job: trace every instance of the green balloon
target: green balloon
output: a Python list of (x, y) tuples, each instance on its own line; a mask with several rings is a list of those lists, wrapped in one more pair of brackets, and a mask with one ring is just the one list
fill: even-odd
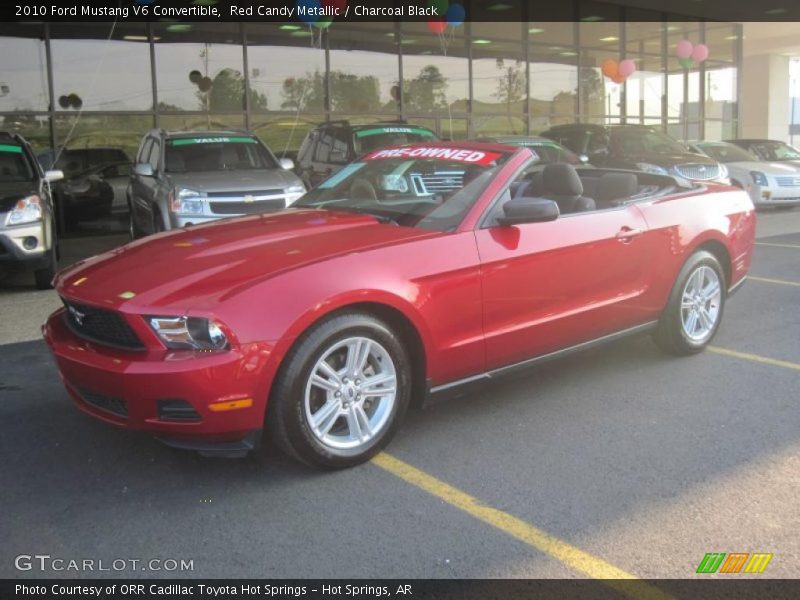
[(431, 7), (435, 7), (437, 13), (440, 18), (444, 19), (449, 5), (449, 0), (429, 0), (428, 5)]
[(679, 59), (679, 64), (684, 68), (689, 69), (695, 66), (693, 59), (689, 58), (681, 58), (683, 59)]
[(325, 29), (331, 26), (333, 20), (333, 16), (325, 16), (327, 17), (322, 17), (313, 23), (314, 26), (320, 29)]

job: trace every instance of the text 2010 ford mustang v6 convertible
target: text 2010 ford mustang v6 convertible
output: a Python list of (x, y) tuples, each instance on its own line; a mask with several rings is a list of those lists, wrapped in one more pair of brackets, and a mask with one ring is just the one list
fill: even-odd
[(536, 170), (537, 156), (528, 149), (477, 143), (438, 143), (379, 150), (342, 169), (284, 212), (251, 216), (164, 233), (83, 262), (57, 275), (56, 286), (65, 306), (51, 316), (43, 329), (70, 395), (81, 410), (116, 426), (148, 431), (169, 444), (210, 454), (241, 455), (256, 445), (263, 429), (288, 453), (312, 465), (337, 469), (367, 460), (390, 440), (409, 404), (464, 383), (486, 380), (518, 367), (625, 334), (650, 330), (658, 344), (672, 353), (696, 353), (709, 343), (719, 326), (727, 296), (743, 281), (751, 261), (755, 224), (754, 207), (745, 191), (717, 185), (702, 186), (660, 175), (599, 169), (578, 172), (569, 164), (555, 164)]

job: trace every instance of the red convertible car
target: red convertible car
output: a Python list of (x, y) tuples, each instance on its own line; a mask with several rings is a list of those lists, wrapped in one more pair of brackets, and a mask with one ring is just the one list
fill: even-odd
[(296, 459), (324, 468), (343, 468), (369, 459), (390, 441), (409, 405), (423, 402), (426, 397), (628, 334), (650, 331), (661, 348), (684, 355), (702, 350), (717, 332), (727, 297), (743, 282), (752, 258), (755, 210), (746, 192), (726, 186), (694, 184), (663, 175), (552, 164), (540, 171), (532, 150), (492, 144), (441, 142), (376, 151), (339, 171), (287, 210), (165, 232), (82, 262), (58, 274), (54, 284), (64, 304), (42, 327), (70, 396), (81, 410), (114, 426), (150, 432), (170, 445), (218, 455), (239, 456), (256, 447), (263, 433)]

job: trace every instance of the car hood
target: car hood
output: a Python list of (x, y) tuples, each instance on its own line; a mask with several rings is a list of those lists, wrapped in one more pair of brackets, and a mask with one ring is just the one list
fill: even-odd
[(644, 153), (628, 157), (637, 162), (643, 162), (650, 163), (665, 167), (669, 167), (680, 164), (694, 164), (715, 165), (719, 164), (715, 160), (703, 155), (691, 153)]
[(57, 275), (56, 286), (59, 294), (67, 298), (135, 313), (162, 310), (167, 314), (183, 314), (190, 310), (213, 311), (219, 304), (258, 283), (288, 270), (340, 256), (387, 245), (440, 234), (426, 230), (381, 223), (371, 216), (312, 209), (288, 209), (281, 212), (230, 219), (168, 232), (137, 241), (79, 263)]
[(10, 211), (18, 201), (30, 195), (39, 193), (37, 185), (33, 182), (11, 182), (0, 184), (0, 212)]
[(177, 187), (183, 187), (202, 192), (259, 191), (269, 189), (282, 189), (291, 185), (297, 185), (301, 183), (300, 179), (293, 173), (283, 169), (278, 168), (266, 170), (239, 170), (204, 172), (169, 173), (169, 177), (173, 185)]
[(726, 164), (731, 170), (738, 169), (749, 171), (759, 171), (766, 175), (779, 176), (791, 176), (793, 175), (800, 176), (800, 171), (796, 166), (786, 163), (767, 162), (757, 161), (735, 161)]

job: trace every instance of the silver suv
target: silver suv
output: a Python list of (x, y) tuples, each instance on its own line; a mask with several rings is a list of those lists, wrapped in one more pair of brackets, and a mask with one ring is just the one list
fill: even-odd
[(290, 159), (279, 160), (255, 135), (233, 131), (191, 132), (167, 132), (160, 129), (149, 132), (144, 138), (138, 151), (128, 193), (131, 237), (135, 238), (147, 234), (228, 217), (261, 213), (285, 208), (301, 197), (306, 190), (302, 182), (291, 170), (294, 166)]
[(50, 184), (63, 178), (63, 173), (57, 170), (43, 171), (26, 141), (19, 135), (0, 131), (0, 270), (28, 269), (33, 271), (37, 289), (48, 289), (57, 267), (58, 249), (57, 245), (54, 208)]

